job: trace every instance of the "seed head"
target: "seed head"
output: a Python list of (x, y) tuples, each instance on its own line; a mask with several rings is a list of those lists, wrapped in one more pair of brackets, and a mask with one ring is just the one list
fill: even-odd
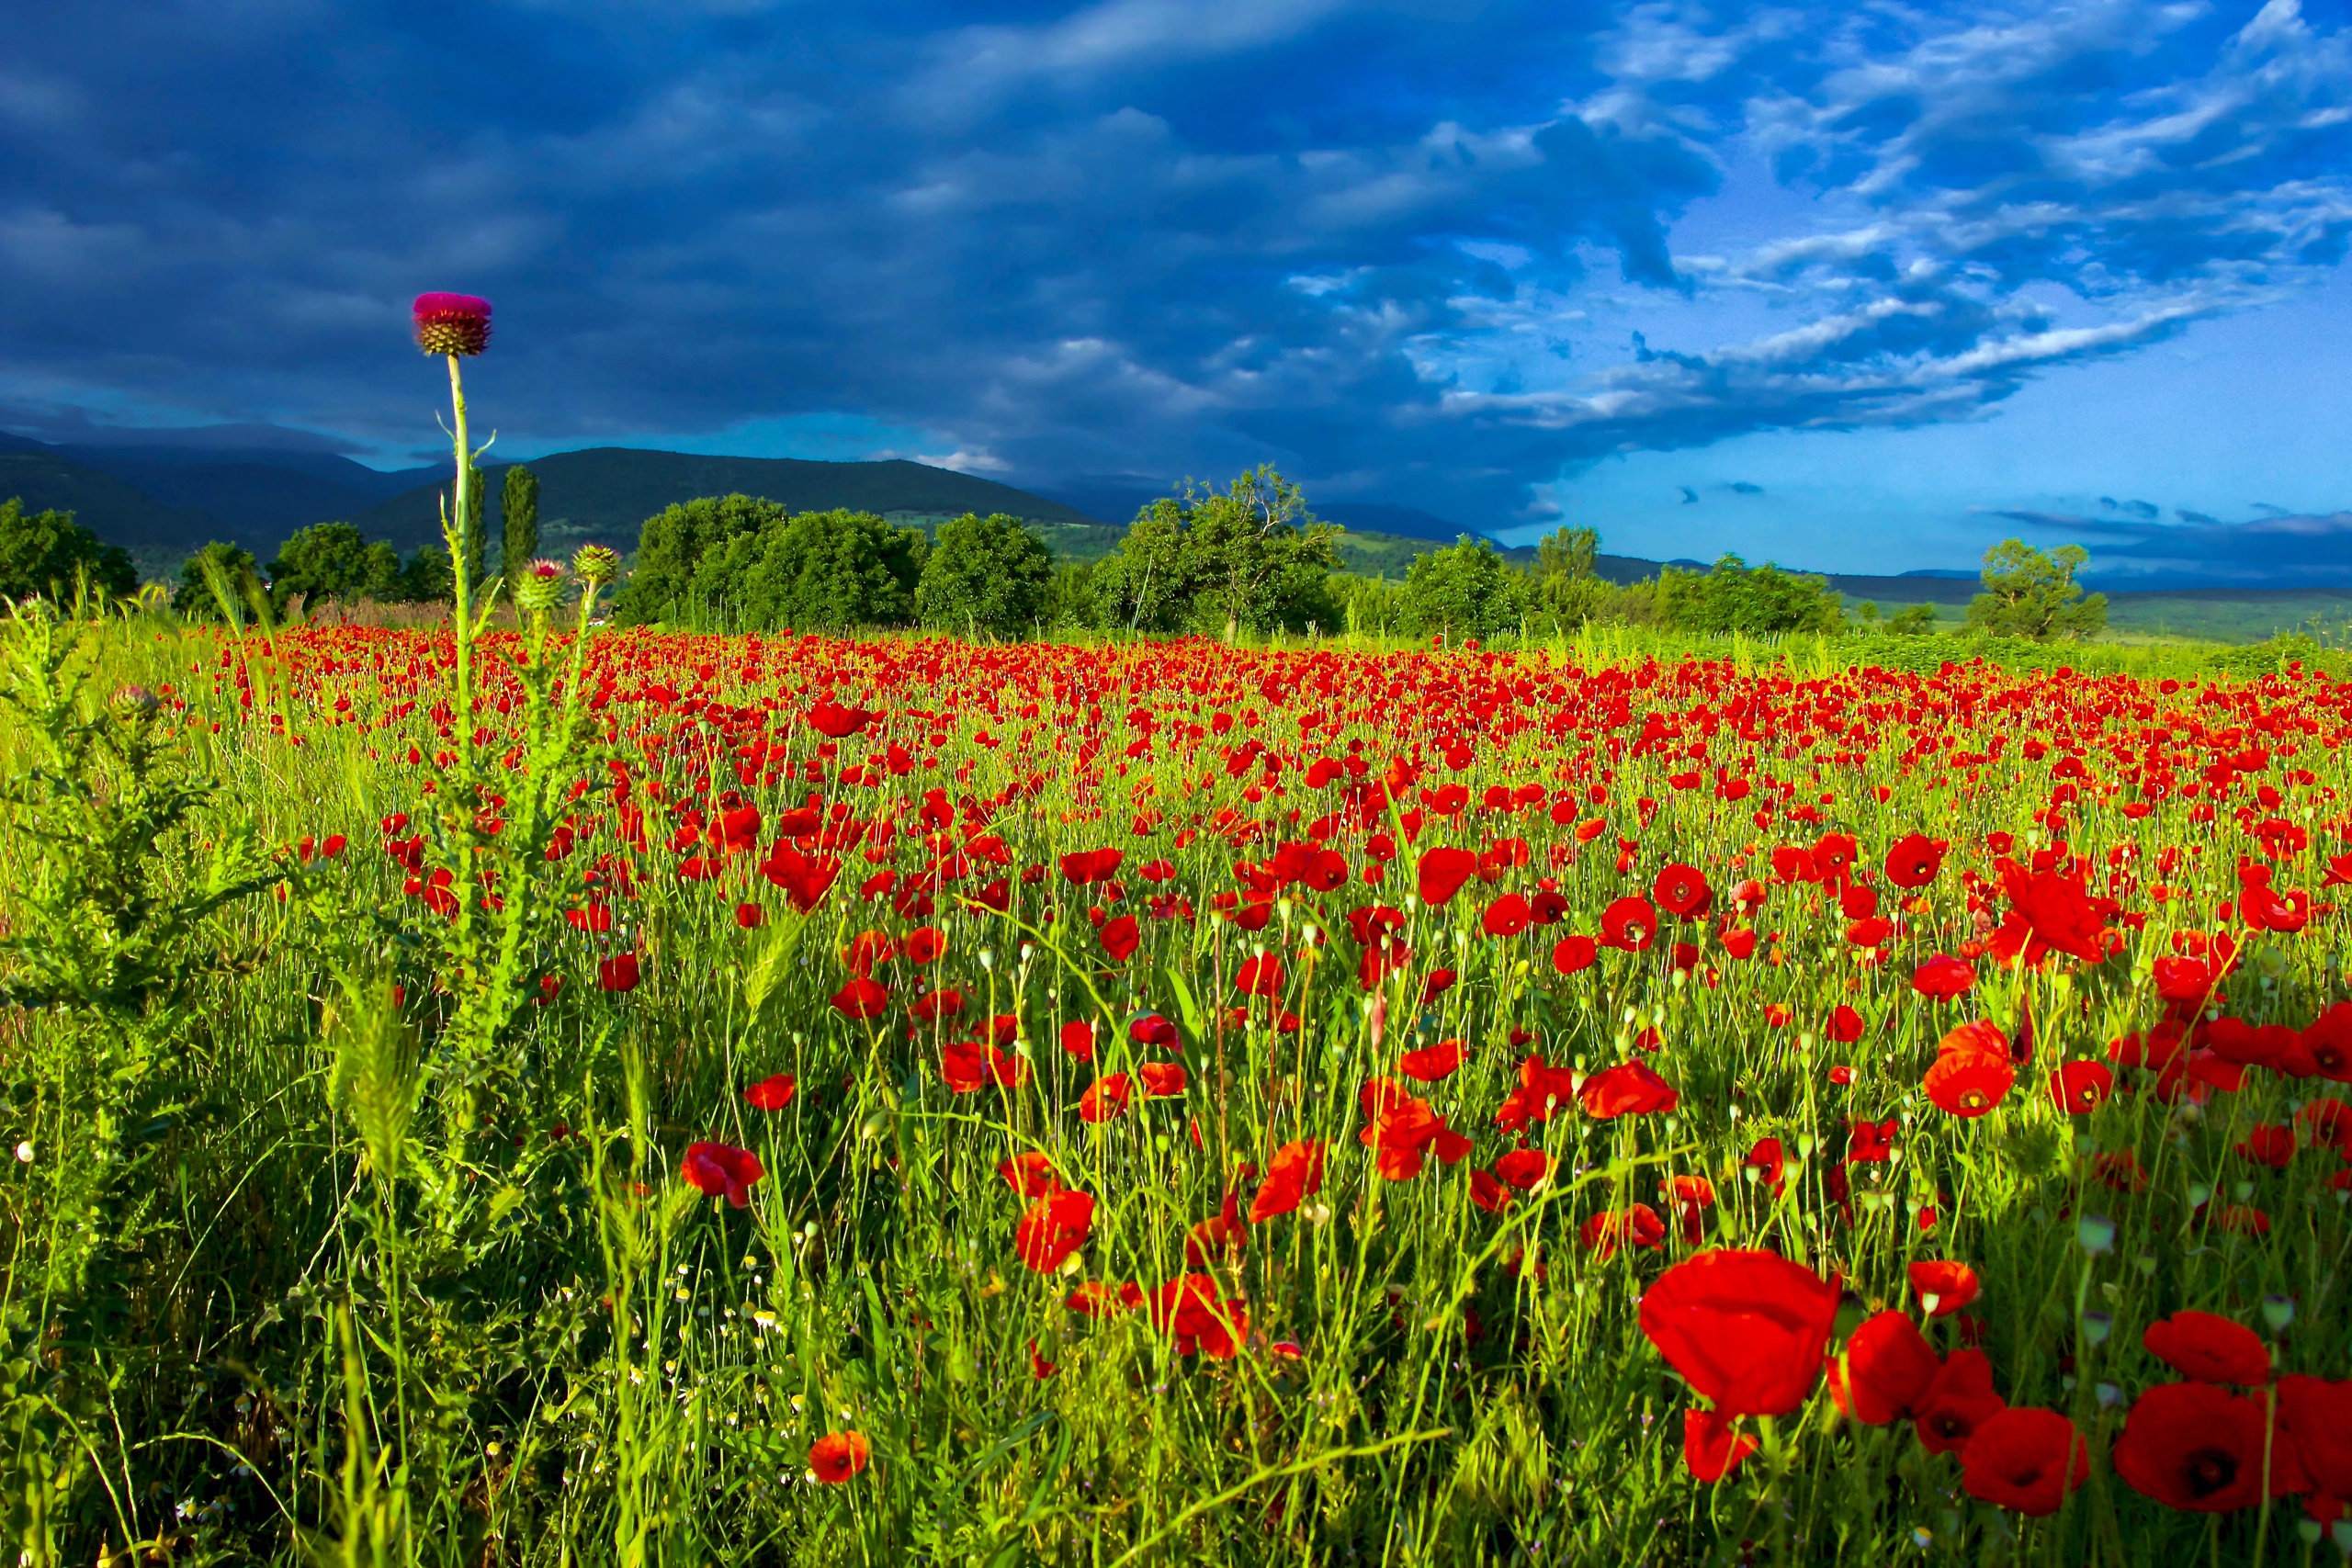
[(492, 306), (486, 299), (468, 295), (438, 292), (418, 295), (412, 308), (417, 345), (427, 355), (470, 356), (481, 355), (490, 338)]

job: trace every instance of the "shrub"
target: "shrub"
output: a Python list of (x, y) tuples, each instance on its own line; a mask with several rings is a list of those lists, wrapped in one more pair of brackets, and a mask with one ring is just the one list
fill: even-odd
[(1441, 634), (1455, 640), (1465, 637), (1489, 638), (1519, 628), (1532, 597), (1531, 581), (1501, 558), (1489, 541), (1463, 535), (1453, 546), (1418, 556), (1408, 570), (1399, 606), (1399, 629), (1417, 637)]
[(613, 604), (613, 618), (621, 625), (645, 625), (685, 615), (696, 569), (706, 554), (789, 515), (775, 502), (740, 494), (673, 503), (643, 523), (632, 573)]
[(1117, 550), (1100, 566), (1094, 580), (1102, 614), (1113, 624), (1155, 634), (1196, 631), (1225, 637), (1335, 625), (1341, 612), (1329, 581), (1338, 561), (1335, 526), (1314, 520), (1300, 489), (1266, 465), (1238, 476), (1223, 493), (1189, 483), (1182, 497), (1162, 499), (1138, 514)]
[(1000, 513), (983, 517), (968, 513), (940, 527), (916, 588), (915, 613), (923, 625), (941, 630), (1002, 639), (1016, 638), (1043, 620), (1054, 575), (1052, 558), (1041, 541), (1017, 518)]
[(398, 554), (387, 544), (368, 542), (358, 527), (346, 522), (328, 522), (303, 528), (288, 538), (266, 570), (274, 606), (281, 614), (297, 594), (311, 608), (331, 602), (353, 602), (362, 597), (387, 598), (396, 591), (401, 572)]
[(1771, 563), (1751, 569), (1736, 554), (1726, 554), (1705, 574), (1667, 568), (1657, 582), (1659, 617), (1669, 626), (1690, 631), (1764, 635), (1799, 631), (1838, 631), (1842, 623), (1841, 600), (1822, 577), (1785, 572)]
[(28, 514), (17, 497), (0, 502), (0, 597), (14, 602), (39, 595), (70, 603), (84, 580), (91, 591), (109, 598), (126, 597), (137, 589), (139, 576), (126, 550), (101, 541), (93, 532), (78, 524), (71, 511), (46, 510)]

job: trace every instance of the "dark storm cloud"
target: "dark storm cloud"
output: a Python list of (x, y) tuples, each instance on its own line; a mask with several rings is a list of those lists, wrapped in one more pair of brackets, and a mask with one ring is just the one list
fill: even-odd
[(1994, 514), (2058, 536), (2049, 541), (2083, 543), (2092, 553), (2091, 576), (2111, 586), (2127, 586), (2137, 578), (2201, 582), (2218, 586), (2338, 586), (2352, 583), (2352, 513), (2269, 515), (2233, 524), (2185, 509), (2175, 509), (2178, 523), (2018, 510), (2003, 511)]
[[(498, 300), (498, 339), (476, 382), (511, 434), (549, 443), (843, 412), (934, 434), (977, 468), (1035, 483), (1101, 472), (1175, 476), (1272, 457), (1340, 495), (1419, 504), (1480, 527), (1544, 515), (1541, 484), (1611, 452), (1695, 447), (1744, 434), (1974, 419), (2053, 366), (2132, 352), (2336, 265), (2352, 228), (2346, 42), (2293, 8), (2106, 3), (1994, 16), (1976, 6), (1768, 8), (1388, 0), (1104, 0), (1100, 5), (407, 4), (214, 0), (54, 9), (0, 56), (0, 402), (48, 418), (271, 420), (404, 446), (431, 433), (432, 376), (401, 358), (405, 298), (421, 288), (470, 288)], [(1617, 365), (1564, 357), (1563, 299), (1607, 284), (1665, 321), (1716, 299), (1764, 298), (1790, 319), (1768, 337), (1637, 349)], [(1847, 220), (1725, 258), (1678, 258), (1672, 225), (1751, 152)]]

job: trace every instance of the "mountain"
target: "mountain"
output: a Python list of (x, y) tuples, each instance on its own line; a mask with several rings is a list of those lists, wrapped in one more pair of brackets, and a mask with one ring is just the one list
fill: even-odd
[(9, 436), (0, 446), (0, 502), (19, 498), (28, 511), (65, 510), (107, 542), (121, 545), (142, 560), (159, 552), (185, 554), (205, 542), (211, 521), (202, 513), (170, 507), (144, 491), (112, 475), (64, 459), (44, 445)]
[[(621, 448), (591, 448), (526, 461), (541, 485), (539, 506), (542, 543), (551, 553), (591, 541), (633, 550), (642, 521), (671, 504), (701, 497), (741, 493), (766, 498), (795, 511), (849, 508), (911, 521), (951, 518), (967, 513), (1005, 513), (1048, 527), (1099, 531), (1102, 525), (1079, 509), (994, 481), (901, 459), (854, 462), (713, 457)], [(381, 538), (404, 550), (439, 538), (440, 499), (448, 480), (442, 477), (376, 505), (352, 518), (371, 538)], [(485, 468), (492, 538), (501, 527), (500, 491), (506, 464)]]

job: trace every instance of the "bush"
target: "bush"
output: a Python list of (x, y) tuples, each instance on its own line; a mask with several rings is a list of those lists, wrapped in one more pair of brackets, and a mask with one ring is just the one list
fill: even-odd
[(695, 572), (705, 555), (788, 516), (786, 510), (775, 502), (739, 494), (674, 503), (644, 522), (631, 575), (614, 603), (613, 619), (622, 625), (644, 625), (686, 615)]
[(842, 629), (868, 626), (904, 626), (914, 619), (914, 593), (929, 552), (928, 540), (919, 528), (894, 528), (876, 514), (842, 510), (786, 515), (779, 506), (755, 534), (736, 534), (720, 547), (704, 552), (689, 584), (689, 600), (714, 612), (730, 629)]
[(1750, 569), (1736, 554), (1726, 554), (1705, 574), (1665, 569), (1657, 581), (1657, 612), (1664, 624), (1684, 631), (1766, 635), (1800, 631), (1838, 631), (1842, 625), (1841, 597), (1819, 576), (1784, 572), (1771, 563)]
[(53, 510), (27, 514), (18, 498), (0, 502), (0, 597), (15, 603), (38, 595), (70, 603), (85, 580), (92, 592), (111, 598), (125, 598), (137, 590), (139, 575), (126, 550), (101, 541), (93, 532), (78, 524), (73, 512)]
[(1000, 513), (984, 518), (968, 513), (940, 527), (916, 588), (915, 615), (924, 626), (946, 632), (1003, 639), (1016, 639), (1044, 619), (1055, 571), (1050, 552), (1019, 519)]
[(205, 569), (208, 562), (216, 567), (232, 592), (242, 594), (247, 588), (262, 587), (257, 560), (248, 550), (231, 543), (211, 540), (187, 559), (181, 570), (169, 604), (174, 613), (185, 619), (208, 621), (219, 619), (223, 614)]
[(311, 609), (331, 602), (354, 602), (363, 597), (381, 599), (393, 595), (400, 584), (401, 567), (397, 552), (388, 544), (368, 542), (358, 527), (347, 522), (329, 522), (304, 527), (289, 537), (267, 569), (273, 607), (281, 614), (298, 594)]
[(1201, 632), (1224, 637), (1333, 626), (1342, 614), (1329, 578), (1339, 560), (1333, 525), (1314, 519), (1298, 487), (1263, 465), (1237, 478), (1224, 493), (1189, 484), (1182, 498), (1161, 499), (1137, 515), (1116, 552), (1102, 562), (1094, 578), (1101, 612), (1114, 625), (1153, 633)]
[(1519, 629), (1533, 596), (1530, 581), (1502, 559), (1489, 541), (1462, 536), (1455, 545), (1417, 557), (1408, 571), (1399, 606), (1399, 629), (1414, 637), (1442, 635), (1453, 640), (1472, 637), (1487, 639)]

